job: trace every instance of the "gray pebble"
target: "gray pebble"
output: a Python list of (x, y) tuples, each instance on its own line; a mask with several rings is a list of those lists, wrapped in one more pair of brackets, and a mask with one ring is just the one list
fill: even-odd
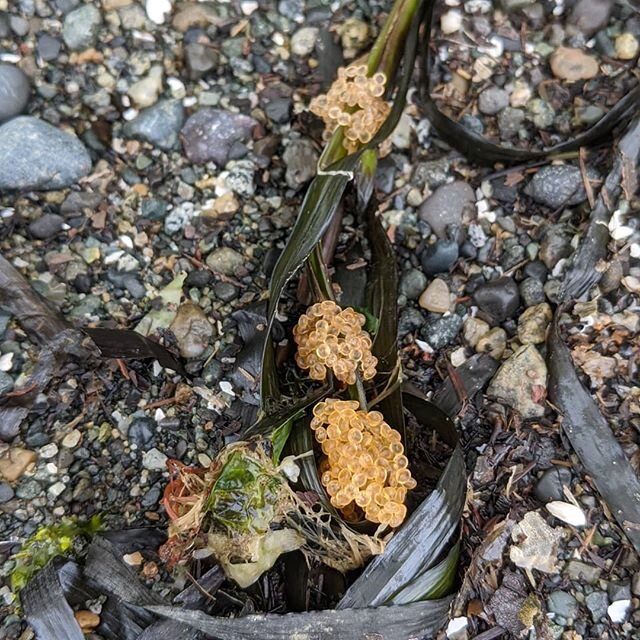
[(473, 302), (483, 311), (499, 322), (512, 317), (517, 310), (520, 304), (520, 297), (518, 287), (514, 280), (509, 277), (502, 277), (479, 286), (475, 291), (473, 295)]
[(61, 47), (61, 42), (47, 33), (43, 33), (38, 36), (36, 47), (38, 54), (42, 60), (46, 62), (55, 60), (59, 55)]
[(78, 138), (43, 121), (30, 116), (19, 116), (0, 126), (0, 148), (4, 149), (0, 157), (0, 190), (47, 190), (63, 188), (76, 182), (90, 171), (92, 165), (90, 156)]
[(237, 298), (238, 293), (238, 289), (233, 284), (226, 282), (217, 282), (214, 287), (214, 293), (217, 298), (224, 302), (229, 302)]
[(131, 423), (127, 434), (127, 438), (131, 444), (135, 444), (139, 450), (146, 451), (152, 447), (155, 443), (156, 429), (156, 423), (152, 418), (144, 417), (139, 417), (134, 419)]
[(481, 113), (488, 115), (494, 115), (498, 113), (503, 109), (509, 105), (509, 95), (505, 90), (498, 87), (493, 86), (481, 92), (478, 99), (478, 107)]
[(16, 488), (15, 493), (18, 498), (26, 500), (32, 500), (41, 494), (42, 488), (36, 479), (28, 478), (21, 481)]
[(555, 112), (549, 103), (541, 99), (532, 99), (527, 106), (527, 110), (530, 118), (536, 128), (541, 129), (548, 129), (554, 124)]
[(541, 281), (533, 277), (528, 277), (520, 283), (519, 288), (525, 307), (531, 307), (545, 302), (546, 298), (544, 291), (543, 284)]
[(0, 396), (7, 393), (13, 389), (14, 383), (12, 376), (7, 373), (3, 371), (0, 371)]
[(65, 43), (69, 49), (76, 50), (86, 49), (95, 43), (102, 20), (101, 14), (98, 8), (90, 4), (85, 4), (73, 10), (66, 15), (63, 23), (62, 36)]
[(549, 612), (557, 614), (566, 620), (575, 618), (579, 611), (579, 606), (575, 598), (568, 592), (558, 590), (551, 593), (547, 601), (547, 605)]
[[(525, 193), (537, 202), (553, 209), (557, 209), (563, 206), (571, 206), (579, 204), (587, 198), (579, 168), (569, 165), (550, 165), (544, 167), (537, 172), (525, 189)], [(590, 177), (596, 178), (597, 174), (590, 172)]]
[(187, 67), (189, 71), (189, 77), (194, 80), (198, 80), (217, 67), (219, 63), (219, 53), (213, 48), (204, 43), (196, 42), (190, 42), (185, 46), (184, 51)]
[(501, 137), (506, 140), (508, 140), (517, 135), (525, 119), (525, 113), (520, 109), (507, 107), (501, 111), (498, 117), (498, 125)]
[(602, 591), (595, 591), (586, 596), (585, 603), (590, 612), (592, 618), (594, 622), (597, 622), (606, 616), (609, 603), (608, 598), (606, 593)]
[(9, 501), (15, 496), (13, 488), (9, 484), (4, 482), (0, 482), (0, 504), (3, 504)]
[(461, 225), (464, 212), (473, 208), (475, 201), (475, 195), (473, 190), (467, 182), (457, 181), (450, 184), (442, 185), (421, 204), (419, 212), (420, 218), (429, 224), (434, 233), (440, 238), (445, 238), (447, 234), (447, 227), (451, 225)]
[(571, 246), (570, 238), (564, 233), (562, 227), (552, 227), (546, 233), (540, 245), (539, 256), (542, 261), (549, 270), (553, 270), (559, 261), (570, 256), (573, 250)]
[(47, 213), (29, 224), (29, 232), (35, 238), (44, 240), (55, 236), (62, 228), (64, 222), (64, 218), (56, 214)]
[(425, 322), (425, 318), (422, 312), (414, 308), (406, 308), (401, 314), (398, 323), (398, 332), (400, 337), (403, 337), (409, 333), (412, 333), (419, 329)]
[(564, 494), (563, 487), (571, 488), (571, 471), (565, 467), (559, 465), (551, 467), (545, 471), (537, 482), (534, 488), (534, 495), (540, 502), (545, 503), (556, 500), (562, 501), (566, 500)]
[(123, 130), (125, 137), (138, 138), (166, 151), (176, 148), (178, 144), (180, 130), (183, 125), (185, 118), (184, 108), (180, 100), (161, 100), (154, 105), (140, 112), (138, 116), (126, 124)]
[(293, 189), (297, 190), (312, 178), (313, 178), (316, 172), (318, 159), (318, 154), (313, 145), (309, 140), (303, 139), (294, 140), (288, 144), (283, 154), (283, 159), (285, 163), (286, 167), (285, 179), (288, 186)]
[(31, 88), (29, 79), (23, 71), (15, 65), (7, 64), (0, 64), (0, 122), (3, 122), (11, 118), (20, 114), (26, 108), (31, 92)]
[(462, 327), (463, 323), (463, 319), (455, 313), (450, 315), (441, 317), (433, 320), (431, 318), (420, 330), (420, 335), (432, 348), (437, 349), (441, 348), (451, 343), (456, 338)]
[(416, 300), (426, 288), (428, 281), (427, 276), (419, 269), (412, 268), (404, 272), (400, 280), (399, 289), (401, 294), (405, 295), (408, 300)]

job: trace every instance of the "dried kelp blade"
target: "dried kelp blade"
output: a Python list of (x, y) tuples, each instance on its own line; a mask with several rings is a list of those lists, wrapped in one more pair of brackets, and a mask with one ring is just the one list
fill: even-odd
[(391, 640), (413, 640), (434, 635), (444, 624), (451, 598), (388, 607), (318, 611), (281, 615), (276, 614), (252, 615), (239, 618), (214, 617), (199, 611), (191, 611), (165, 606), (147, 606), (148, 611), (184, 622), (218, 640), (291, 640), (299, 637), (308, 640), (368, 640), (374, 638), (382, 638)]
[(631, 91), (615, 104), (611, 110), (590, 128), (573, 139), (544, 150), (538, 151), (515, 149), (494, 144), (443, 114), (437, 107), (430, 94), (430, 83), (431, 61), (430, 44), (434, 2), (425, 2), (424, 25), (420, 44), (421, 54), (421, 69), (420, 96), (422, 109), (433, 127), (444, 141), (459, 151), (468, 159), (480, 165), (491, 165), (497, 162), (511, 163), (516, 162), (524, 162), (580, 149), (602, 141), (610, 135), (613, 129), (621, 125), (637, 114), (640, 103), (640, 84), (634, 87)]
[(154, 358), (163, 366), (186, 376), (184, 368), (177, 358), (169, 351), (161, 345), (133, 330), (101, 328), (87, 328), (83, 330), (94, 342), (104, 357), (130, 359)]
[(593, 398), (582, 385), (576, 373), (569, 350), (562, 340), (557, 323), (559, 310), (548, 337), (549, 396), (562, 415), (562, 428), (596, 487), (636, 551), (640, 554), (640, 481)]
[(356, 608), (376, 606), (393, 601), (393, 597), (418, 577), (435, 566), (447, 548), (454, 540), (462, 513), (466, 491), (466, 480), (464, 462), (461, 450), (457, 443), (457, 433), (451, 420), (435, 406), (422, 398), (405, 393), (403, 397), (405, 406), (421, 424), (435, 429), (444, 442), (455, 448), (435, 488), (396, 533), (387, 545), (384, 553), (374, 559), (360, 576), (351, 586), (338, 604), (338, 608)]
[(35, 576), (25, 587), (21, 592), (20, 596), (26, 619), (35, 632), (37, 638), (41, 640), (84, 640), (84, 635), (78, 623), (70, 606), (67, 602), (54, 565), (50, 563)]

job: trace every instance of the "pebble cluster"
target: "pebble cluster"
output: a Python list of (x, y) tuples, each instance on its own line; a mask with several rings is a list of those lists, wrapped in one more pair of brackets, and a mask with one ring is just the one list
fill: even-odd
[(334, 132), (340, 126), (344, 127), (345, 139), (343, 143), (348, 152), (353, 152), (362, 144), (368, 143), (373, 137), (387, 117), (390, 111), (390, 106), (383, 98), (386, 82), (386, 75), (380, 71), (368, 78), (366, 65), (353, 65), (338, 70), (338, 77), (331, 86), (327, 94), (315, 97), (311, 102), (309, 108), (311, 112), (322, 118), (325, 123), (327, 136)]
[(362, 328), (365, 323), (365, 317), (349, 308), (343, 310), (335, 302), (327, 300), (313, 305), (302, 315), (293, 331), (293, 336), (298, 348), (295, 358), (300, 369), (308, 370), (311, 378), (315, 380), (325, 380), (328, 368), (332, 370), (337, 379), (348, 384), (355, 384), (358, 368), (364, 380), (370, 380), (375, 376), (377, 360), (371, 353), (372, 342), (367, 332)]
[(325, 455), (320, 465), (321, 480), (329, 495), (331, 504), (342, 512), (348, 520), (357, 521), (363, 516), (371, 522), (397, 527), (404, 521), (407, 511), (404, 501), (408, 490), (415, 488), (416, 484), (408, 468), (408, 460), (404, 453), (400, 433), (387, 424), (380, 412), (359, 410), (359, 402), (329, 399), (314, 406), (311, 427)]

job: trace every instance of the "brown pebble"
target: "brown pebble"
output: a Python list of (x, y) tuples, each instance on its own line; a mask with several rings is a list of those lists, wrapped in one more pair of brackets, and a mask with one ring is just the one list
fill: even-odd
[(570, 81), (574, 81), (590, 79), (596, 76), (599, 71), (599, 64), (595, 58), (585, 53), (580, 49), (560, 47), (552, 54), (550, 61), (551, 69), (554, 75), (558, 78)]
[(100, 616), (88, 610), (80, 610), (75, 613), (75, 618), (84, 633), (88, 633), (93, 631), (100, 623)]

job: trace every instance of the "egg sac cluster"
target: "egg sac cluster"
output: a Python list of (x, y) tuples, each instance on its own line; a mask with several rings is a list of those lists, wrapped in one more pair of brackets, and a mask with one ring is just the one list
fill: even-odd
[(342, 511), (346, 518), (353, 521), (360, 519), (361, 515), (371, 522), (397, 527), (404, 521), (407, 511), (404, 501), (408, 490), (415, 488), (416, 483), (410, 472), (399, 432), (388, 425), (380, 412), (359, 410), (358, 402), (329, 399), (315, 405), (310, 426), (326, 457), (320, 463), (321, 480), (330, 498), (331, 505)]
[(372, 342), (367, 332), (362, 328), (365, 323), (365, 317), (349, 308), (343, 310), (333, 301), (326, 300), (309, 307), (306, 313), (302, 315), (293, 331), (293, 336), (298, 348), (295, 358), (299, 367), (309, 371), (309, 376), (315, 380), (325, 380), (327, 372), (327, 367), (331, 369), (338, 380), (350, 385), (356, 383), (356, 374), (359, 367), (363, 380), (370, 380), (375, 376), (377, 360), (371, 353)]
[(309, 108), (311, 112), (322, 118), (326, 126), (326, 133), (331, 134), (339, 126), (345, 127), (344, 147), (350, 152), (354, 152), (361, 144), (368, 144), (390, 113), (390, 106), (382, 97), (385, 91), (386, 78), (384, 73), (378, 72), (371, 77), (367, 77), (367, 69), (365, 65), (352, 66), (338, 69), (338, 77), (331, 86), (327, 94), (318, 96), (312, 99)]

